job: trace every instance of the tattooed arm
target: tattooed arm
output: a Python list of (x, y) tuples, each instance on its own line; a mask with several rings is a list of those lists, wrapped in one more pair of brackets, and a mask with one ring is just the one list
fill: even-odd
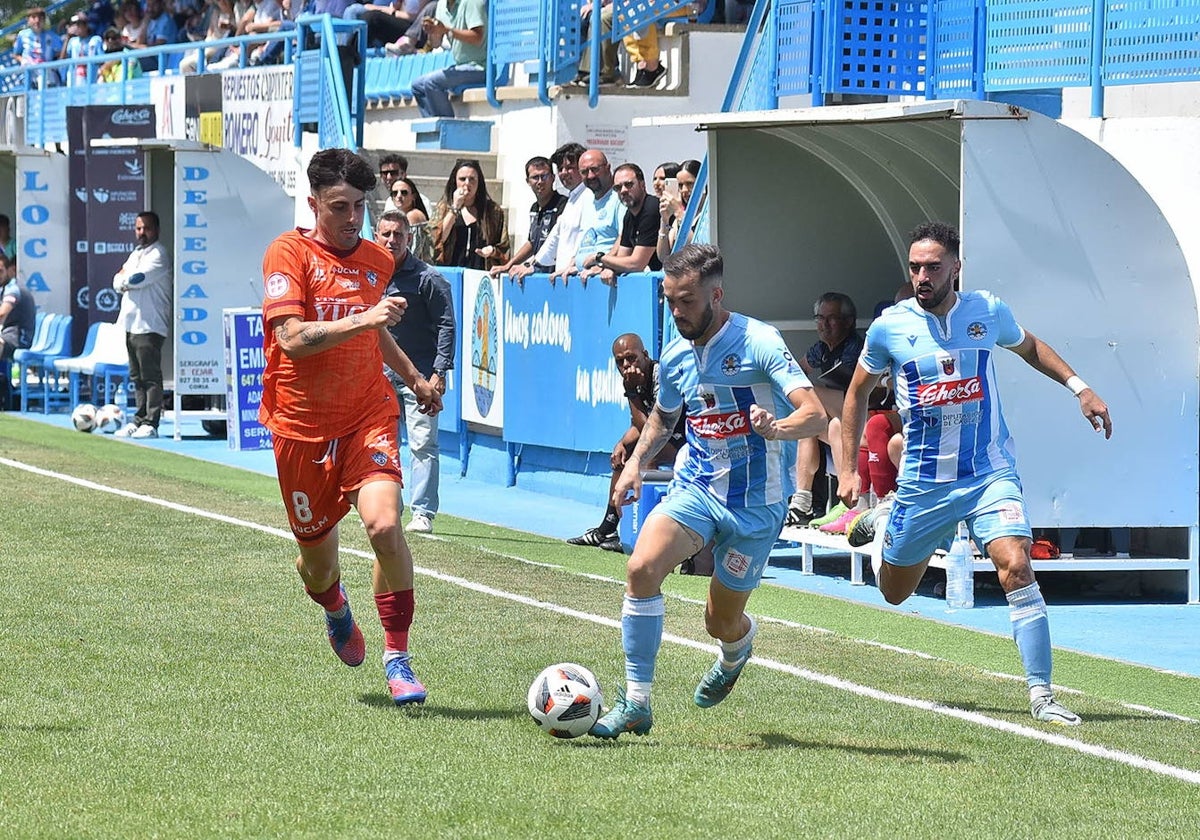
[(295, 315), (272, 319), (270, 326), (276, 340), (284, 354), (293, 359), (305, 358), (337, 346), (365, 330), (382, 329), (394, 325), (400, 321), (407, 303), (404, 298), (384, 296), (374, 307), (333, 321), (303, 321)]

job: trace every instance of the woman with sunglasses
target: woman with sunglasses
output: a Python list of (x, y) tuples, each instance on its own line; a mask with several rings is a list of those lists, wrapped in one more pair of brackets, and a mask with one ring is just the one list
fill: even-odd
[(436, 264), (487, 270), (506, 261), (509, 249), (509, 242), (505, 214), (498, 204), (490, 198), (479, 162), (474, 160), (459, 160), (448, 178), (443, 197), (438, 203), (433, 221), (437, 225)]
[(406, 177), (397, 179), (392, 185), (391, 194), (395, 208), (405, 214), (412, 226), (428, 221), (428, 213), (424, 201), (412, 180)]

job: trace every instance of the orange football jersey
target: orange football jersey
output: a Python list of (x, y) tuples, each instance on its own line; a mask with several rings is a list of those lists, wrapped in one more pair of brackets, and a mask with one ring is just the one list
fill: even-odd
[(263, 319), (266, 362), (259, 418), (275, 435), (291, 439), (313, 441), (336, 439), (381, 416), (399, 417), (399, 409), (393, 388), (384, 375), (384, 364), (376, 330), (367, 330), (338, 345), (305, 358), (291, 359), (281, 351), (270, 325), (273, 318), (295, 315), (305, 322), (331, 322), (371, 308), (382, 298), (393, 270), (393, 257), (384, 247), (364, 239), (350, 252), (340, 252), (306, 236), (299, 228), (279, 236), (267, 249), (263, 262), (264, 290)]

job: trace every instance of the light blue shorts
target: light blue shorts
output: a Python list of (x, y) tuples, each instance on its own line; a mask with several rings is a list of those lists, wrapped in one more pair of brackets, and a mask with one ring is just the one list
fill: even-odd
[(672, 482), (666, 495), (653, 510), (652, 514), (663, 514), (699, 535), (704, 544), (714, 540), (714, 574), (721, 584), (734, 591), (751, 591), (758, 586), (787, 513), (787, 502), (749, 508), (729, 509), (700, 487)]
[(1013, 470), (1002, 470), (968, 482), (955, 482), (898, 490), (889, 518), (883, 542), (883, 559), (895, 566), (913, 566), (928, 558), (938, 549), (949, 549), (958, 521), (965, 521), (976, 544), (984, 549), (994, 539), (1005, 536), (1032, 537), (1019, 478)]

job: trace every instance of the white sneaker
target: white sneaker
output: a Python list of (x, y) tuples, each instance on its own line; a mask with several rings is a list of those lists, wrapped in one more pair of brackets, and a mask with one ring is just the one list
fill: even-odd
[(119, 429), (114, 433), (114, 437), (119, 438), (128, 438), (132, 436), (135, 431), (139, 428), (138, 424), (131, 422)]
[(1075, 726), (1080, 725), (1082, 721), (1080, 717), (1065, 707), (1058, 703), (1048, 687), (1038, 686), (1031, 690), (1031, 714), (1038, 721), (1065, 726)]
[(129, 434), (129, 438), (138, 439), (156, 438), (159, 436), (156, 428), (147, 424), (144, 424), (137, 427), (134, 431)]
[(433, 532), (432, 521), (428, 516), (419, 513), (413, 515), (408, 527), (408, 531), (415, 533), (421, 533), (428, 534)]

